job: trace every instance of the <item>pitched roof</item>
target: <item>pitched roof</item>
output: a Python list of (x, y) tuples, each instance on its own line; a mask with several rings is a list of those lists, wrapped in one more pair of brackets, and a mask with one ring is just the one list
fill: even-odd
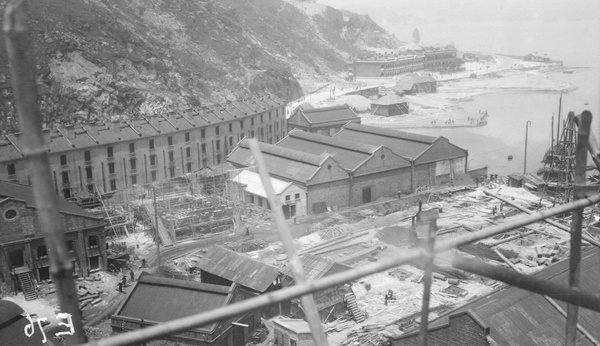
[(298, 334), (307, 333), (312, 333), (309, 324), (305, 321), (301, 319), (294, 319), (283, 318), (279, 319), (273, 319), (274, 324), (279, 325), (289, 330)]
[(386, 106), (407, 103), (407, 99), (403, 97), (399, 96), (395, 94), (388, 94), (376, 100), (371, 102), (372, 105), (382, 105)]
[[(24, 201), (28, 207), (36, 208), (37, 204), (33, 194), (33, 190), (32, 186), (0, 180), (0, 200), (10, 198)], [(57, 195), (57, 205), (59, 212), (69, 214), (95, 219), (102, 219), (91, 214), (77, 205)]]
[(321, 156), (332, 156), (344, 169), (353, 170), (370, 157), (377, 150), (378, 146), (337, 138), (330, 137), (298, 130), (293, 130), (277, 144), (278, 147), (291, 149)]
[[(259, 142), (259, 147), (264, 157), (267, 168), (270, 173), (275, 176), (304, 184), (318, 171), (327, 157), (315, 155), (299, 151), (264, 143)], [(254, 156), (250, 150), (246, 140), (242, 140), (234, 150), (228, 155), (227, 160), (235, 165), (244, 167), (255, 166), (255, 161)]]
[[(232, 300), (234, 284), (230, 287), (217, 285), (199, 283), (191, 281), (164, 278), (142, 274), (136, 283), (134, 288), (127, 296), (125, 301), (115, 315), (155, 322), (164, 322), (192, 315), (204, 311), (212, 310), (229, 304)], [(207, 331), (213, 331), (218, 322), (214, 322), (196, 329)]]
[(301, 111), (310, 124), (317, 124), (331, 122), (345, 122), (359, 118), (357, 114), (347, 105), (338, 105), (334, 106), (320, 108), (306, 109), (301, 109)]
[(344, 140), (375, 145), (381, 145), (390, 149), (398, 155), (413, 159), (422, 153), (431, 146), (436, 139), (435, 137), (417, 134), (396, 130), (350, 123), (346, 125), (343, 129), (334, 135), (334, 138), (344, 139)]
[[(254, 195), (260, 196), (267, 199), (267, 195), (260, 176), (258, 173), (247, 170), (242, 170), (241, 172), (231, 179), (231, 180), (241, 184), (245, 185), (245, 191)], [(293, 183), (270, 177), (271, 184), (273, 188), (276, 195), (283, 193)]]
[[(306, 280), (316, 280), (326, 276), (351, 269), (352, 267), (332, 260), (327, 258), (306, 253), (302, 255), (301, 260)], [(293, 277), (292, 271), (290, 267), (286, 267), (281, 271), (288, 276)]]
[(221, 277), (233, 282), (260, 292), (266, 291), (269, 287), (277, 278), (280, 272), (277, 268), (252, 259), (245, 255), (217, 246), (213, 246), (197, 264), (198, 268), (210, 273)]
[[(452, 312), (469, 311), (481, 321), (491, 327), (490, 336), (500, 345), (539, 345), (541, 340), (548, 345), (562, 345), (564, 341), (564, 334), (566, 319), (541, 295), (514, 287), (510, 287), (483, 297)], [(597, 292), (600, 285), (600, 250), (595, 248), (582, 253), (580, 283), (579, 288), (589, 292)], [(565, 259), (533, 275), (536, 279), (547, 280), (568, 287), (569, 265), (569, 260)], [(600, 314), (587, 309), (579, 309), (579, 316), (578, 321), (595, 339), (600, 339)], [(579, 330), (577, 345), (593, 345)], [(446, 322), (448, 316), (444, 316), (431, 322), (432, 328)], [(557, 300), (556, 302), (566, 311), (566, 304)]]
[(414, 84), (431, 83), (435, 83), (438, 81), (430, 75), (414, 74), (399, 77), (394, 88), (396, 90), (403, 91), (407, 90), (411, 90)]
[[(230, 121), (240, 120), (274, 108), (284, 106), (286, 102), (274, 95), (270, 96), (236, 101), (188, 109), (176, 112), (151, 116), (140, 115), (139, 119), (90, 124), (70, 126), (44, 131), (49, 134), (50, 142), (45, 144), (49, 153), (55, 153), (84, 148), (90, 148), (100, 145), (107, 145), (116, 143), (120, 141), (136, 140), (140, 138), (147, 138), (172, 133), (178, 133)], [(20, 133), (0, 135), (0, 162), (4, 162), (22, 159), (22, 137)]]

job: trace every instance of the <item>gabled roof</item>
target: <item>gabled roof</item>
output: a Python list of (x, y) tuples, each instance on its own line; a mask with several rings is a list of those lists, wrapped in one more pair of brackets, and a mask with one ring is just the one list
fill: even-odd
[[(230, 180), (245, 185), (245, 191), (254, 195), (260, 196), (264, 198), (267, 198), (266, 190), (258, 173), (247, 170), (243, 170)], [(276, 195), (279, 195), (285, 191), (289, 186), (293, 185), (293, 183), (270, 177), (270, 181)]]
[[(332, 260), (327, 258), (306, 253), (307, 254), (302, 255), (301, 260), (305, 276), (306, 279), (310, 281), (319, 279), (325, 276), (352, 269), (352, 267)], [(283, 269), (283, 273), (293, 278), (293, 274), (291, 268), (287, 267)]]
[(301, 151), (316, 155), (325, 156), (332, 156), (344, 169), (353, 170), (370, 157), (377, 150), (378, 146), (371, 145), (358, 142), (340, 139), (307, 132), (299, 130), (293, 130), (277, 144), (278, 147)]
[(345, 140), (374, 145), (381, 145), (390, 149), (398, 155), (412, 159), (416, 158), (431, 146), (436, 139), (435, 137), (417, 134), (396, 130), (369, 126), (351, 123), (346, 125), (342, 130), (335, 134), (333, 138), (337, 138)]
[(399, 96), (395, 94), (388, 94), (376, 100), (371, 102), (372, 105), (380, 105), (387, 106), (405, 103), (407, 103), (407, 99), (403, 97)]
[[(14, 199), (24, 201), (28, 207), (36, 208), (37, 204), (33, 194), (33, 189), (31, 186), (10, 182), (0, 180), (0, 201), (6, 199)], [(102, 218), (93, 215), (77, 205), (57, 195), (57, 205), (59, 212), (89, 218), (101, 220)]]
[(402, 76), (398, 78), (396, 85), (395, 84), (394, 89), (402, 91), (407, 90), (411, 90), (414, 84), (431, 83), (437, 83), (436, 79), (429, 75), (415, 74), (410, 75)]
[(198, 268), (210, 273), (259, 292), (265, 292), (277, 278), (280, 272), (277, 268), (252, 259), (245, 255), (217, 246), (213, 246), (204, 256), (204, 258), (197, 263)]
[[(230, 287), (226, 286), (198, 283), (198, 282), (164, 278), (153, 276), (143, 273), (139, 278), (131, 292), (127, 296), (125, 301), (117, 311), (115, 316), (137, 319), (142, 319), (149, 322), (164, 322), (211, 310), (227, 305), (232, 302), (235, 284)], [(219, 322), (212, 323), (195, 329), (212, 332)]]
[[(270, 174), (284, 179), (298, 182), (302, 184), (306, 184), (320, 168), (327, 158), (326, 156), (320, 156), (260, 142), (259, 147), (264, 157), (267, 168)], [(227, 156), (227, 161), (239, 167), (246, 167), (255, 166), (255, 158), (250, 150), (246, 140), (242, 140), (234, 150)]]
[(302, 108), (301, 107), (300, 111), (310, 124), (317, 124), (333, 122), (338, 122), (345, 123), (349, 121), (359, 119), (358, 115), (347, 105), (337, 105), (328, 107), (308, 109)]
[[(460, 308), (451, 314), (468, 310), (481, 321), (490, 327), (490, 336), (500, 345), (539, 345), (541, 340), (546, 345), (564, 345), (566, 318), (560, 313), (541, 295), (522, 289), (511, 287), (483, 297)], [(595, 248), (582, 253), (579, 289), (590, 292), (597, 292), (600, 285), (600, 250)], [(569, 260), (565, 259), (533, 275), (537, 279), (550, 281), (561, 285), (568, 286), (569, 266)], [(586, 330), (596, 339), (600, 339), (600, 314), (584, 308), (580, 308), (578, 322)], [(577, 345), (593, 345), (590, 341), (578, 330), (577, 335)], [(448, 316), (444, 316), (431, 322), (431, 327), (435, 327), (446, 322)], [(566, 304), (557, 300), (555, 301), (566, 311)]]

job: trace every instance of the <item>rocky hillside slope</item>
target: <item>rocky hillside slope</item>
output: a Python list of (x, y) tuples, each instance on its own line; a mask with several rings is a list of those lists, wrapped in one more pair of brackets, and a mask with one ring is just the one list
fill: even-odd
[[(286, 100), (301, 96), (303, 91), (299, 80), (336, 73), (345, 69), (344, 59), (370, 47), (396, 48), (401, 44), (367, 17), (297, 0), (52, 0), (29, 0), (30, 25), (35, 45), (41, 109), (48, 124), (80, 122), (157, 113), (191, 106), (272, 92)], [(13, 117), (11, 93), (9, 88), (3, 90), (0, 129), (14, 130), (16, 125)], [(6, 50), (0, 50), (0, 82), (10, 86)]]

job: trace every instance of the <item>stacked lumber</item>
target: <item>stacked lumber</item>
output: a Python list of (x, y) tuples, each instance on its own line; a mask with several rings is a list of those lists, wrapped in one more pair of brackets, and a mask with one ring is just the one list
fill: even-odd
[(326, 323), (324, 325), (324, 329), (326, 333), (330, 333), (339, 332), (347, 329), (357, 324), (354, 322), (353, 318), (349, 313), (345, 313), (332, 322)]
[(389, 345), (389, 339), (381, 334), (385, 329), (385, 325), (381, 324), (374, 324), (372, 325), (368, 325), (352, 331), (348, 334), (347, 339), (340, 344), (342, 346), (368, 346), (382, 346)]
[(81, 309), (89, 305), (94, 306), (102, 302), (102, 298), (99, 297), (103, 292), (103, 290), (94, 285), (94, 282), (87, 279), (83, 280), (80, 279), (77, 283), (77, 293), (80, 306)]

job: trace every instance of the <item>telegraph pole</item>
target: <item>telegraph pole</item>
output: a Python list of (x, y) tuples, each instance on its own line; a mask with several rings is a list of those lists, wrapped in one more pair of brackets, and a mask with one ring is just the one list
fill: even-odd
[(156, 196), (156, 189), (153, 185), (152, 187), (153, 191), (153, 201), (155, 216), (154, 214), (155, 230), (155, 237), (156, 247), (157, 263), (158, 263), (157, 267), (159, 268), (161, 263), (160, 252), (159, 238), (158, 219), (157, 201)]

